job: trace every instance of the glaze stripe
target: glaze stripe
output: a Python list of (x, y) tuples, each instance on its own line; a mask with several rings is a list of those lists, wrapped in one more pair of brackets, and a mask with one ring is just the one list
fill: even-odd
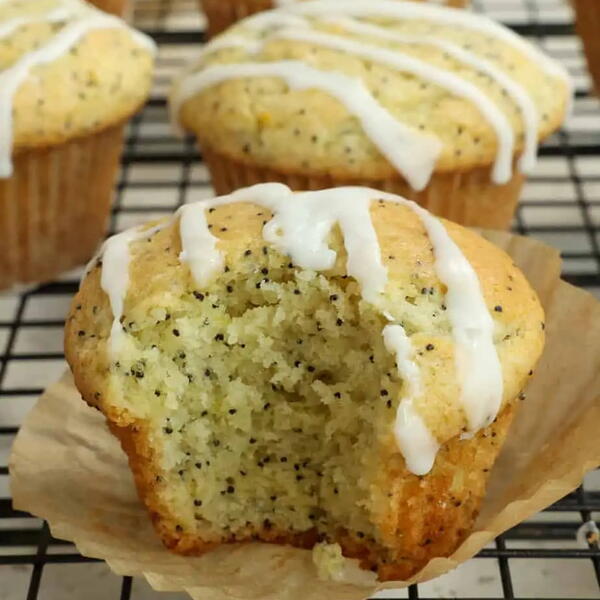
[(337, 16), (344, 15), (367, 18), (387, 18), (424, 20), (443, 25), (457, 25), (487, 35), (512, 46), (532, 61), (538, 64), (547, 74), (559, 78), (572, 88), (571, 79), (566, 69), (558, 62), (547, 56), (526, 40), (506, 27), (483, 15), (464, 10), (418, 2), (390, 0), (354, 0), (343, 2), (332, 0), (313, 0), (309, 2), (302, 2), (291, 4), (285, 9), (293, 14), (315, 17), (322, 16)]
[(121, 350), (123, 342), (126, 336), (121, 323), (121, 317), (123, 316), (124, 304), (129, 284), (129, 269), (131, 258), (129, 250), (130, 244), (138, 240), (147, 239), (166, 225), (162, 224), (148, 229), (140, 228), (130, 229), (113, 236), (105, 241), (96, 258), (91, 261), (86, 271), (91, 270), (98, 260), (102, 261), (101, 279), (100, 284), (102, 289), (108, 296), (113, 317), (109, 342), (109, 351), (112, 356), (117, 356)]
[(384, 343), (387, 350), (395, 356), (398, 373), (403, 381), (403, 396), (398, 407), (394, 427), (394, 432), (398, 447), (404, 457), (408, 470), (417, 475), (425, 475), (432, 469), (440, 445), (427, 426), (414, 405), (414, 400), (423, 395), (423, 389), (419, 367), (414, 361), (414, 348), (402, 325), (396, 324), (385, 326), (383, 333)]
[(377, 39), (385, 39), (404, 44), (418, 44), (434, 46), (459, 61), (472, 67), (476, 70), (487, 75), (498, 83), (509, 95), (521, 112), (525, 134), (523, 154), (519, 163), (520, 171), (529, 174), (536, 165), (537, 159), (539, 128), (540, 121), (539, 112), (531, 96), (525, 88), (490, 61), (452, 42), (424, 35), (406, 34), (388, 30), (379, 26), (363, 23), (347, 18), (335, 18), (326, 21), (353, 33), (371, 36)]
[(429, 180), (442, 147), (439, 139), (424, 134), (399, 122), (372, 95), (360, 79), (352, 78), (341, 73), (318, 70), (300, 61), (287, 60), (273, 62), (212, 65), (184, 79), (171, 98), (172, 117), (175, 121), (185, 100), (206, 89), (228, 80), (244, 78), (273, 77), (280, 78), (292, 89), (304, 90), (315, 88), (325, 91), (346, 107), (360, 122), (365, 132), (379, 150), (404, 177), (415, 190), (424, 190)]
[(473, 84), (459, 76), (396, 50), (391, 50), (333, 35), (312, 31), (300, 31), (284, 30), (276, 33), (275, 38), (298, 41), (347, 53), (384, 65), (400, 72), (409, 73), (438, 86), (457, 96), (469, 100), (485, 118), (495, 132), (498, 149), (492, 173), (492, 181), (497, 184), (505, 184), (512, 176), (512, 161), (514, 149), (514, 133), (509, 121), (503, 113), (488, 96)]

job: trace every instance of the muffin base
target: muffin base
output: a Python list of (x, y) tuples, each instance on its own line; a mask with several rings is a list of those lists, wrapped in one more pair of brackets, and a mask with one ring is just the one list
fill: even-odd
[(95, 6), (104, 11), (121, 17), (124, 16), (126, 9), (128, 5), (128, 0), (88, 0)]
[[(255, 13), (274, 8), (272, 0), (200, 0), (200, 5), (207, 18), (207, 36), (211, 37), (221, 32), (236, 22), (246, 17)], [(465, 7), (469, 4), (469, 0), (446, 0), (447, 6), (460, 7)], [(93, 0), (98, 4), (104, 0)]]
[[(407, 580), (419, 571), (432, 559), (451, 555), (470, 534), (483, 500), (489, 475), (510, 428), (516, 409), (514, 402), (504, 408), (494, 423), (469, 440), (453, 439), (443, 446), (431, 472), (421, 478), (405, 471), (389, 470), (385, 484), (395, 491), (384, 521), (378, 527), (389, 536), (393, 530), (398, 546), (386, 547), (374, 541), (358, 541), (344, 530), (340, 530), (336, 541), (342, 548), (345, 557), (358, 559), (363, 569), (377, 572), (380, 581)], [(175, 553), (190, 556), (200, 556), (222, 544), (259, 541), (268, 543), (285, 544), (310, 550), (320, 539), (315, 528), (301, 533), (270, 528), (261, 530), (246, 538), (224, 539), (220, 542), (206, 541), (196, 534), (182, 532), (178, 525), (180, 519), (170, 513), (159, 496), (157, 480), (163, 472), (153, 461), (158, 459), (149, 440), (149, 432), (143, 420), (121, 428), (107, 416), (107, 422), (111, 431), (119, 440), (129, 462), (139, 496), (148, 511), (155, 530), (166, 547)], [(92, 406), (91, 394), (83, 387), (83, 397)], [(456, 480), (465, 481), (463, 485), (457, 487), (452, 484)], [(387, 459), (391, 465), (394, 461), (391, 455)]]
[(123, 123), (94, 134), (51, 147), (24, 151), (13, 157), (13, 175), (7, 179), (0, 179), (0, 290), (18, 284), (48, 281), (62, 272), (87, 262), (104, 236), (112, 198), (113, 187), (123, 143)]
[(600, 95), (600, 3), (596, 0), (573, 0), (573, 5), (576, 12), (576, 28), (578, 33), (582, 40), (588, 66), (593, 82), (595, 88), (596, 94)]
[(287, 173), (264, 167), (247, 165), (203, 147), (202, 154), (211, 174), (214, 190), (220, 195), (229, 193), (239, 188), (266, 182), (281, 182), (296, 190), (313, 190), (344, 186), (365, 186), (397, 194), (414, 201), (435, 214), (466, 226), (496, 229), (506, 229), (510, 228), (525, 177), (515, 169), (509, 182), (499, 186), (492, 182), (491, 167), (481, 167), (462, 172), (433, 174), (430, 183), (424, 190), (417, 192), (410, 187), (407, 182), (399, 178), (373, 180), (365, 179), (342, 179), (325, 175), (307, 175)]

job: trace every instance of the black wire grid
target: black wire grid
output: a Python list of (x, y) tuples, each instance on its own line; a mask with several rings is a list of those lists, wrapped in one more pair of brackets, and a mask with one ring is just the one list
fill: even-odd
[[(98, 598), (144, 599), (158, 596), (141, 581), (111, 575), (92, 559), (80, 555), (73, 546), (52, 537), (46, 523), (12, 508), (8, 485), (8, 451), (23, 417), (44, 387), (63, 372), (62, 329), (69, 298), (76, 290), (79, 273), (74, 272), (54, 282), (21, 294), (0, 296), (0, 600), (90, 598), (95, 584), (103, 586)], [(600, 293), (600, 104), (589, 95), (590, 86), (577, 38), (573, 35), (572, 16), (564, 0), (474, 0), (475, 8), (502, 20), (518, 32), (534, 39), (569, 67), (577, 86), (575, 113), (567, 126), (543, 146), (538, 169), (528, 183), (513, 227), (518, 233), (531, 234), (563, 250), (565, 280)], [(166, 93), (171, 76), (185, 63), (201, 40), (202, 21), (195, 0), (139, 0), (134, 16), (135, 25), (149, 32), (160, 45), (156, 85), (149, 103), (130, 125), (110, 224), (112, 232), (167, 214), (183, 203), (211, 196), (209, 176), (192, 141), (173, 138), (166, 113)], [(600, 520), (600, 470), (587, 477), (585, 485), (532, 519), (513, 528), (480, 552), (477, 558), (462, 566), (458, 577), (412, 587), (386, 597), (431, 598), (446, 597), (533, 598), (600, 598), (600, 551), (597, 540), (586, 545), (575, 542), (576, 531), (585, 521)], [(164, 594), (171, 598), (184, 596)]]

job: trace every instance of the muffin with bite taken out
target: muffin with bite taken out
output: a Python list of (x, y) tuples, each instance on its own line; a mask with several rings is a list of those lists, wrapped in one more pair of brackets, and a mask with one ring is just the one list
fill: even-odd
[(64, 347), (77, 386), (86, 402), (102, 411), (128, 456), (139, 493), (165, 546), (180, 554), (202, 554), (223, 544), (258, 541), (312, 548), (318, 543), (317, 554), (335, 563), (342, 555), (359, 559), (362, 567), (376, 572), (381, 580), (407, 579), (435, 556), (449, 556), (469, 533), (485, 492), (486, 481), (517, 410), (520, 393), (541, 354), (544, 342), (544, 315), (536, 295), (508, 256), (472, 231), (434, 217), (414, 203), (388, 193), (358, 187), (294, 193), (282, 184), (262, 184), (221, 197), (184, 206), (171, 218), (120, 234), (108, 240), (83, 282), (68, 317)]

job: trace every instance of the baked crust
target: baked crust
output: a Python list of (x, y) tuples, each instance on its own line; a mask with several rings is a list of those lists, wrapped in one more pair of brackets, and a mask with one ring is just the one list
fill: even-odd
[[(477, 272), (485, 299), (496, 323), (496, 347), (503, 367), (504, 385), (503, 408), (495, 422), (468, 441), (459, 439), (466, 423), (453, 374), (453, 344), (430, 331), (412, 336), (416, 348), (435, 341), (436, 352), (422, 352), (418, 358), (428, 396), (426, 402), (415, 403), (422, 417), (443, 445), (432, 471), (421, 478), (408, 472), (392, 438), (381, 443), (380, 471), (374, 484), (381, 494), (381, 503), (373, 518), (380, 537), (378, 542), (341, 531), (337, 538), (346, 556), (359, 558), (363, 567), (376, 570), (381, 580), (404, 579), (417, 571), (433, 557), (450, 555), (470, 530), (483, 497), (488, 476), (513, 418), (517, 399), (543, 349), (543, 311), (531, 287), (506, 254), (471, 231), (445, 221), (446, 228)], [(150, 434), (147, 422), (136, 418), (118, 406), (121, 392), (110, 377), (111, 367), (105, 348), (113, 317), (100, 284), (101, 264), (91, 269), (73, 303), (66, 327), (65, 350), (77, 386), (86, 402), (102, 411), (127, 453), (139, 492), (166, 547), (183, 554), (201, 554), (219, 544), (255, 540), (309, 547), (318, 539), (315, 531), (296, 533), (267, 527), (239, 533), (237, 537), (210, 538), (181, 526), (181, 515), (171, 514), (160, 466), (161, 448)], [(430, 243), (417, 216), (410, 209), (396, 204), (373, 202), (371, 214), (388, 271), (390, 308), (401, 304), (412, 290), (417, 265), (419, 285), (438, 285)], [(168, 295), (176, 298), (191, 287), (188, 269), (179, 260), (180, 244), (177, 223), (171, 223), (149, 240), (132, 244), (129, 291), (125, 305), (125, 315), (140, 305), (147, 307)], [(246, 248), (259, 249), (264, 243), (261, 234), (265, 211), (250, 204), (234, 204), (219, 207), (206, 216), (228, 261), (236, 261)], [(343, 271), (343, 257), (332, 271)]]

